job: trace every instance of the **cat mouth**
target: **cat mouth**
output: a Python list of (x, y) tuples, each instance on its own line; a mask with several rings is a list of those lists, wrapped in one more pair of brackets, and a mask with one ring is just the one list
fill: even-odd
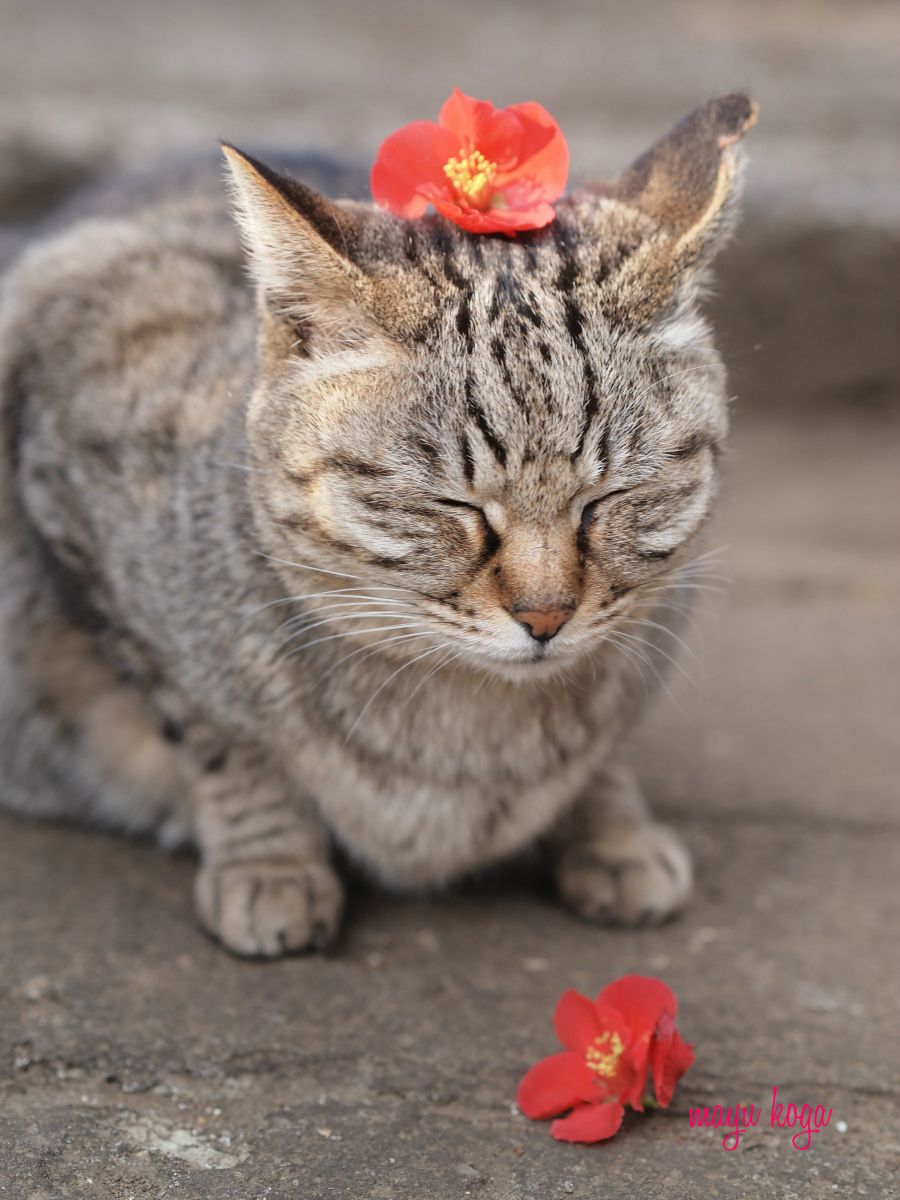
[(536, 643), (520, 654), (502, 656), (493, 654), (479, 655), (479, 666), (488, 668), (500, 675), (523, 679), (546, 673), (552, 673), (572, 664), (580, 656), (578, 648), (570, 644), (556, 644), (552, 642)]

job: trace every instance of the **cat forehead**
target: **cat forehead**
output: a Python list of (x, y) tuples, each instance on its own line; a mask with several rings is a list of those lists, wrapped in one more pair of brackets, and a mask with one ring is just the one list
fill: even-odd
[(548, 229), (514, 239), (466, 234), (445, 223), (413, 222), (402, 233), (403, 262), (383, 250), (380, 263), (392, 262), (392, 281), (387, 292), (391, 302), (400, 294), (409, 337), (403, 336), (423, 368), (431, 355), (446, 363), (516, 356), (527, 346), (533, 350), (534, 365), (564, 370), (573, 351), (584, 353), (588, 336), (597, 351), (616, 329), (606, 318), (604, 299), (607, 284), (640, 244), (640, 237), (620, 224), (602, 237), (595, 236), (597, 221), (585, 221), (582, 214), (564, 213)]
[(430, 421), (457, 426), (460, 418), (474, 419), (483, 440), (500, 431), (523, 451), (539, 459), (556, 453), (569, 454), (578, 443), (593, 406), (606, 407), (627, 376), (632, 385), (646, 370), (651, 347), (642, 334), (617, 330), (605, 318), (600, 292), (646, 237), (645, 220), (613, 201), (563, 202), (553, 223), (545, 229), (515, 237), (470, 234), (437, 217), (407, 222), (375, 216), (374, 236), (366, 248), (369, 262), (392, 266), (391, 289), (405, 279), (419, 284), (419, 319), (408, 339), (409, 395), (418, 397), (418, 410)]
[(608, 281), (648, 235), (648, 219), (612, 199), (561, 201), (554, 221), (543, 229), (521, 233), (516, 236), (471, 234), (436, 216), (405, 222), (379, 214), (370, 226), (364, 254), (375, 271), (389, 266), (394, 273), (420, 275), (433, 289), (435, 307), (446, 316), (462, 305), (465, 317), (494, 319), (509, 310), (533, 322), (534, 302), (580, 290), (590, 293)]

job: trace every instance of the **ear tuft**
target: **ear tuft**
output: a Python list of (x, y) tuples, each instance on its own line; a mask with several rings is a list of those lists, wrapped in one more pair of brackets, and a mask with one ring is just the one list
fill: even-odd
[(739, 191), (740, 176), (737, 143), (757, 121), (757, 105), (745, 94), (736, 93), (714, 98), (687, 116), (632, 164), (615, 183), (588, 185), (585, 193), (614, 201), (651, 222), (640, 246), (603, 288), (602, 300), (618, 320), (647, 324), (675, 299), (685, 299), (697, 294), (705, 269), (729, 233)]
[(285, 207), (304, 219), (323, 241), (339, 254), (349, 257), (356, 239), (356, 228), (350, 216), (337, 205), (298, 180), (277, 172), (266, 164), (226, 142), (221, 142), (221, 147), (227, 163), (239, 202), (251, 193), (255, 193), (256, 199), (268, 204), (278, 201)]
[(757, 106), (748, 96), (737, 93), (713, 99), (687, 116), (634, 162), (616, 183), (602, 191), (653, 218), (661, 228), (678, 238), (679, 248), (702, 239), (703, 230), (709, 227), (731, 196), (735, 170), (735, 152), (732, 148), (757, 121)]
[(230, 176), (235, 211), (265, 309), (309, 331), (321, 343), (355, 344), (366, 337), (369, 323), (358, 303), (368, 289), (368, 278), (352, 259), (359, 237), (355, 215), (296, 180), (283, 175), (227, 143), (221, 143)]
[(714, 125), (720, 150), (737, 142), (758, 122), (758, 106), (755, 100), (743, 93), (733, 93), (712, 100), (707, 107)]

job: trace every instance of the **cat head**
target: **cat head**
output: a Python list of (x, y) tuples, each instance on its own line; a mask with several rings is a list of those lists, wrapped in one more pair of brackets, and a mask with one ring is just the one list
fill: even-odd
[(398, 653), (441, 643), (468, 660), (512, 675), (555, 669), (588, 652), (690, 556), (714, 493), (717, 450), (727, 429), (723, 369), (697, 305), (709, 268), (733, 221), (740, 173), (736, 144), (755, 119), (755, 105), (741, 94), (713, 100), (683, 120), (612, 184), (591, 184), (560, 203), (551, 226), (513, 238), (469, 234), (435, 216), (407, 222), (366, 204), (330, 201), (227, 146), (237, 213), (259, 291), (259, 377), (247, 418), (253, 498), (261, 538), (293, 594), (347, 591), (328, 600), (337, 631), (392, 640)]

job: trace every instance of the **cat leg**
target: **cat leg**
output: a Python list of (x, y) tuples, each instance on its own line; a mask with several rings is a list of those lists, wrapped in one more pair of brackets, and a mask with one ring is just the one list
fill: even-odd
[(578, 915), (592, 921), (610, 924), (657, 924), (683, 907), (691, 891), (692, 869), (689, 853), (672, 829), (651, 820), (632, 770), (622, 766), (609, 766), (596, 775), (588, 792), (567, 812), (547, 840), (554, 877), (563, 903)]
[(191, 841), (191, 816), (185, 804), (191, 774), (161, 731), (161, 723), (137, 688), (125, 682), (102, 660), (92, 639), (37, 595), (27, 619), (20, 615), (0, 629), (0, 804), (36, 818), (64, 818), (128, 832), (153, 834), (162, 845), (172, 847)]
[(240, 956), (271, 957), (325, 947), (337, 933), (343, 906), (343, 887), (329, 861), (329, 840), (325, 827), (310, 802), (299, 796), (259, 750), (232, 748), (219, 768), (208, 770), (194, 791), (195, 827), (202, 864), (195, 882), (195, 900), (201, 923), (227, 948)]

